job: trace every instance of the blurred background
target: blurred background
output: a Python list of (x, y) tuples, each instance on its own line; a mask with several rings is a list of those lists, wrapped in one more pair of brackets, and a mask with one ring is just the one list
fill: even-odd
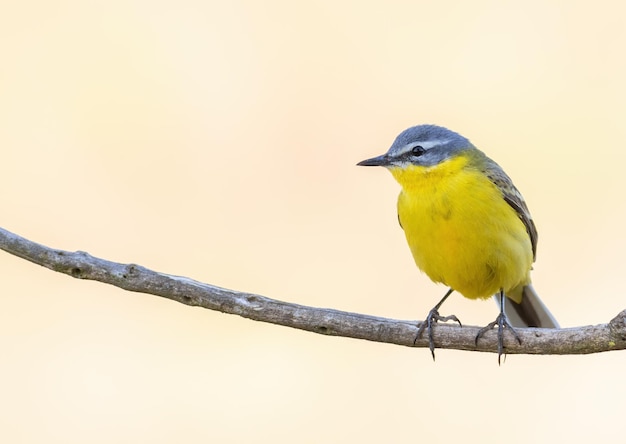
[[(384, 169), (356, 168), (357, 161), (385, 152), (399, 131), (418, 123), (437, 123), (462, 133), (502, 165), (524, 194), (539, 228), (539, 250), (533, 278), (538, 291), (564, 327), (606, 323), (626, 306), (623, 290), (625, 190), (626, 33), (623, 2), (541, 1), (210, 1), (28, 1), (5, 3), (0, 20), (0, 200), (3, 228), (57, 249), (82, 250), (113, 261), (138, 263), (160, 271), (297, 303), (403, 319), (422, 319), (445, 291), (417, 271), (396, 220), (395, 202), (399, 187)], [(623, 433), (624, 352), (583, 356), (510, 356), (500, 368), (494, 354), (439, 350), (434, 364), (428, 351), (318, 335), (255, 322), (57, 274), (2, 252), (2, 309), (0, 313), (0, 439), (13, 443), (326, 442), (528, 442), (606, 440)], [(446, 303), (445, 313), (456, 313), (466, 325), (484, 325), (498, 314), (494, 301), (474, 302), (457, 296)]]

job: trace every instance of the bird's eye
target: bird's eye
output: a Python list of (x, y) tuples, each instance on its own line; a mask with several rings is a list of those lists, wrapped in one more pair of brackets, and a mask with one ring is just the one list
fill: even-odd
[(414, 146), (411, 150), (412, 155), (416, 156), (417, 157), (422, 155), (426, 151), (422, 146), (416, 145), (418, 146)]

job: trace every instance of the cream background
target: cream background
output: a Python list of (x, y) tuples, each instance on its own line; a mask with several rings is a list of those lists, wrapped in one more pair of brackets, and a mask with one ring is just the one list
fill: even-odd
[[(3, 227), (43, 244), (67, 250), (84, 250), (98, 256), (294, 302), (405, 319), (421, 319), (444, 292), (416, 270), (395, 219), (397, 186), (385, 170), (357, 168), (354, 163), (385, 151), (399, 131), (418, 123), (438, 123), (464, 134), (507, 169), (526, 198), (540, 230), (538, 261), (533, 275), (536, 287), (564, 327), (605, 322), (626, 307), (623, 296), (625, 187), (626, 33), (623, 2), (367, 1), (69, 1), (28, 1), (4, 3), (0, 17), (0, 193)], [(427, 351), (316, 335), (246, 320), (56, 274), (2, 252), (2, 309), (0, 313), (0, 440), (20, 443), (449, 442), (598, 441), (623, 437), (624, 353), (559, 357), (511, 356), (498, 368), (495, 355), (440, 350), (434, 364)], [(444, 307), (470, 325), (486, 324), (496, 316), (496, 305), (455, 298)]]

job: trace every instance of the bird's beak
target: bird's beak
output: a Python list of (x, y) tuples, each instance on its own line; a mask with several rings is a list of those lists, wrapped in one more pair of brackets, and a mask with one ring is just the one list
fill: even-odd
[(364, 160), (358, 163), (357, 166), (384, 166), (389, 165), (389, 157), (385, 154), (372, 158)]

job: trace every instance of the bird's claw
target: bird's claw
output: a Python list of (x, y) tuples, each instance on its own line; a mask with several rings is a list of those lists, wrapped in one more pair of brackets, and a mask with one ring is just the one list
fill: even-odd
[(517, 342), (521, 345), (522, 343), (521, 339), (516, 331), (509, 321), (505, 314), (502, 311), (495, 320), (479, 330), (479, 331), (475, 338), (475, 345), (478, 346), (478, 340), (488, 331), (492, 329), (497, 326), (498, 328), (498, 364), (500, 365), (501, 361), (501, 357), (503, 353), (504, 347), (503, 343), (504, 335), (504, 330), (506, 329), (510, 330)]
[(418, 339), (422, 336), (423, 333), (427, 328), (428, 332), (429, 348), (434, 361), (435, 359), (435, 354), (434, 352), (435, 348), (433, 334), (433, 325), (440, 321), (443, 322), (453, 321), (458, 323), (462, 328), (462, 325), (460, 321), (455, 315), (441, 316), (438, 311), (437, 308), (433, 308), (428, 314), (425, 320), (421, 322), (413, 342), (415, 346)]

